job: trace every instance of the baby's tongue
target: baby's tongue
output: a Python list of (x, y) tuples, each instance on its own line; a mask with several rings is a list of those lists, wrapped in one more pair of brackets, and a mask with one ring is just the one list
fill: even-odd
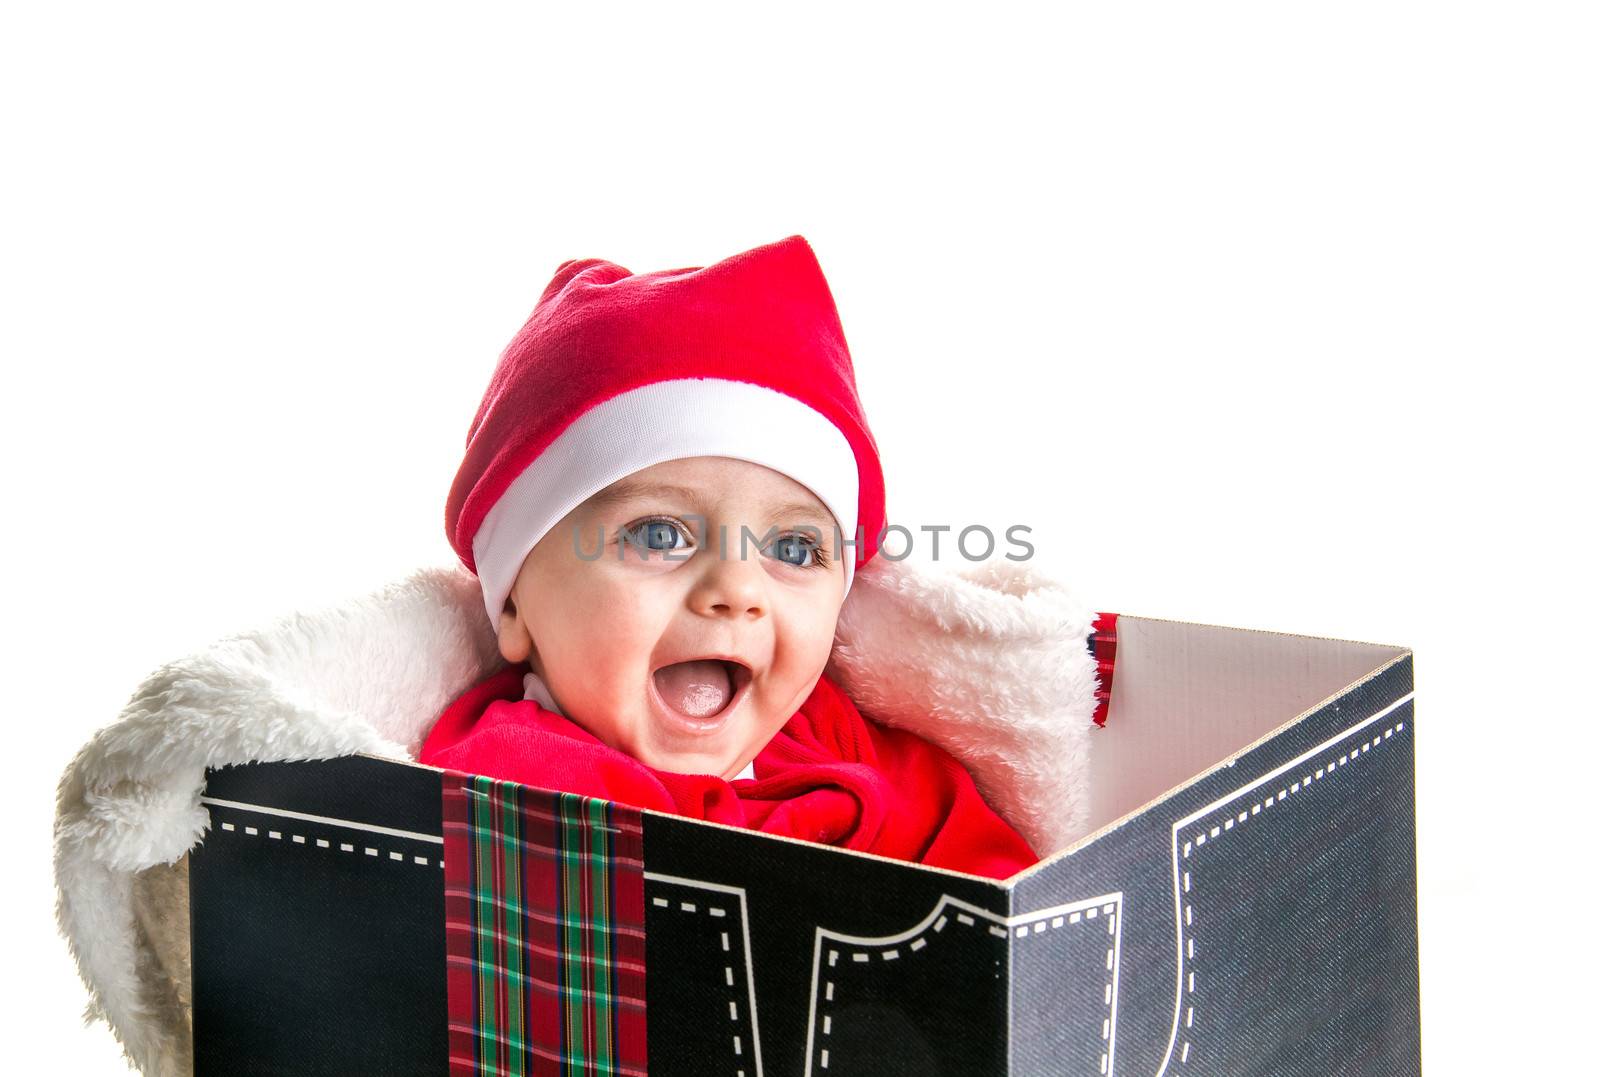
[(732, 694), (732, 684), (728, 671), (722, 662), (713, 660), (695, 660), (666, 666), (656, 671), (654, 677), (657, 690), (668, 705), (691, 717), (702, 718), (715, 714), (725, 706)]

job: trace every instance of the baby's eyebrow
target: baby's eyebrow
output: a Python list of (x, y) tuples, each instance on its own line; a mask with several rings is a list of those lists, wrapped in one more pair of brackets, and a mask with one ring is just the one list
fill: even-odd
[(591, 496), (590, 503), (595, 507), (609, 507), (644, 498), (673, 499), (702, 508), (700, 491), (679, 485), (629, 480), (621, 480), (609, 487)]
[[(701, 490), (675, 484), (634, 480), (620, 480), (611, 486), (591, 496), (590, 505), (596, 508), (607, 508), (646, 498), (673, 499), (703, 511), (705, 507)], [(767, 510), (770, 516), (807, 516), (826, 521), (827, 510), (813, 503), (801, 501), (790, 501), (775, 505), (769, 505)]]

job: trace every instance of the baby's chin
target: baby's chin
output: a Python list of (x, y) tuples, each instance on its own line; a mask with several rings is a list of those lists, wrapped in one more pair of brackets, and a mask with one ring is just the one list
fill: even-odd
[(692, 775), (711, 775), (731, 780), (742, 767), (743, 752), (699, 750), (695, 751), (677, 750), (667, 747), (652, 747), (636, 756), (641, 762), (655, 770), (668, 773)]
[(766, 743), (753, 741), (750, 728), (752, 713), (735, 714), (720, 728), (707, 733), (690, 733), (662, 722), (653, 714), (640, 715), (633, 721), (619, 724), (604, 720), (592, 721), (586, 716), (574, 712), (569, 718), (604, 743), (654, 770), (674, 774), (718, 776), (730, 780), (742, 769), (747, 758), (753, 758)]

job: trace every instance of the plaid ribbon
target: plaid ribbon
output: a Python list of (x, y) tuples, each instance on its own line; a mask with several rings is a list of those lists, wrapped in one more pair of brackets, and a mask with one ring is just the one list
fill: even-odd
[(646, 1074), (644, 888), (641, 814), (638, 808), (445, 770), (443, 778), (444, 858), (450, 1077), (521, 1077), (602, 1077)]
[(1118, 614), (1101, 612), (1097, 614), (1089, 640), (1089, 648), (1092, 656), (1096, 659), (1098, 670), (1098, 686), (1095, 693), (1096, 707), (1092, 721), (1103, 728), (1106, 722), (1113, 680), (1117, 638), (1116, 627)]

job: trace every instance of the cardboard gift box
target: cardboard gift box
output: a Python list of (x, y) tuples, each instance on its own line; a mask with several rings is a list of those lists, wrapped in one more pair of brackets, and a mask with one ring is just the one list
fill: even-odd
[[(165, 836), (171, 867), (127, 858), (133, 940), (173, 975), (144, 977), (133, 993), (146, 1011), (122, 1010), (63, 913), (85, 975), (133, 1058), (149, 1071), (209, 1074), (366, 1074), (585, 1073), (753, 1077), (918, 1074), (1414, 1074), (1420, 1072), (1413, 779), (1412, 657), (1408, 648), (1121, 615), (1083, 618), (1081, 607), (1052, 639), (1075, 641), (1072, 706), (1099, 705), (1094, 726), (1045, 745), (1045, 753), (1093, 747), (1086, 781), (1046, 805), (1069, 817), (1065, 827), (1029, 819), (1030, 840), (1053, 853), (1007, 881), (983, 878), (419, 765), (368, 743), (332, 758), (270, 761), (258, 745), (211, 753), (185, 833)], [(143, 1020), (159, 982), (182, 1020)], [(997, 807), (1007, 796), (978, 759), (968, 765)], [(62, 800), (69, 834), (75, 790), (70, 770)], [(68, 856), (64, 904), (76, 893)]]

